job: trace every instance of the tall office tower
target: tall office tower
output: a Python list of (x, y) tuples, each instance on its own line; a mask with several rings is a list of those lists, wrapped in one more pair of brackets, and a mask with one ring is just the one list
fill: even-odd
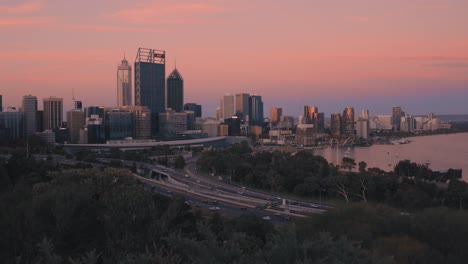
[(315, 124), (318, 118), (318, 108), (315, 106), (304, 106), (304, 112), (302, 124)]
[(354, 112), (354, 108), (352, 107), (346, 107), (344, 111), (343, 110), (342, 121), (342, 134), (346, 135), (347, 136), (354, 137), (355, 135), (355, 127)]
[(325, 129), (325, 116), (323, 112), (318, 112), (317, 115), (316, 128), (317, 132), (323, 133)]
[(4, 111), (3, 110), (2, 96), (1, 94), (0, 96), (0, 112)]
[(225, 94), (222, 100), (222, 111), (223, 119), (225, 119), (234, 116), (234, 106), (235, 108), (234, 101), (234, 95), (229, 94)]
[(37, 131), (36, 128), (37, 103), (37, 96), (28, 95), (27, 96), (23, 96), (22, 104), (23, 118), (23, 124), (24, 138), (26, 139), (31, 135), (32, 135)]
[(193, 111), (194, 113), (195, 118), (203, 116), (202, 115), (202, 106), (195, 103), (187, 103), (185, 104), (184, 105), (184, 110), (189, 111)]
[(282, 108), (274, 107), (270, 109), (270, 115), (271, 123), (273, 124), (277, 124), (279, 122), (282, 115)]
[(63, 100), (62, 98), (52, 97), (48, 97), (50, 98), (45, 98), (43, 99), (44, 121), (43, 126), (44, 124), (44, 130), (53, 130), (61, 127), (63, 118)]
[(69, 141), (72, 143), (79, 143), (80, 137), (80, 130), (84, 129), (85, 123), (85, 113), (79, 110), (75, 109), (73, 110), (67, 111), (67, 126), (69, 133)]
[(330, 126), (331, 134), (334, 135), (341, 135), (341, 131), (342, 131), (341, 127), (342, 121), (341, 115), (338, 113), (332, 113), (331, 116)]
[(143, 106), (124, 106), (126, 107), (121, 107), (120, 110), (124, 110), (129, 111), (132, 113), (133, 119), (133, 138), (138, 139), (150, 139), (151, 137), (151, 116), (150, 112), (148, 108)]
[(356, 138), (358, 139), (362, 138), (363, 139), (368, 139), (369, 135), (369, 120), (367, 119), (359, 118), (356, 122)]
[(132, 82), (131, 67), (125, 57), (122, 60), (120, 65), (117, 66), (117, 107), (126, 106), (132, 106), (132, 94), (131, 90)]
[(250, 95), (245, 93), (235, 94), (236, 105), (235, 110), (235, 115), (241, 119), (241, 121), (245, 121), (249, 112), (249, 99)]
[(183, 110), (184, 85), (184, 81), (179, 71), (178, 71), (176, 67), (172, 72), (167, 78), (167, 108), (171, 108), (171, 109), (176, 111), (177, 112), (182, 112)]
[(253, 125), (252, 126), (256, 125), (260, 126), (263, 125), (264, 118), (263, 109), (263, 104), (261, 96), (257, 95), (251, 95), (249, 98), (249, 121), (250, 119), (249, 125)]
[(361, 118), (365, 120), (369, 120), (369, 110), (365, 109), (367, 110), (362, 110), (361, 113)]
[(159, 128), (158, 120), (159, 114), (165, 112), (166, 108), (165, 69), (165, 51), (152, 49), (139, 48), (135, 61), (135, 106), (145, 106), (149, 108), (151, 116), (151, 133), (153, 137), (158, 134)]
[(401, 117), (404, 116), (404, 112), (402, 110), (400, 106), (396, 106), (398, 107), (393, 107), (392, 112), (392, 127), (393, 131), (400, 131), (400, 129)]

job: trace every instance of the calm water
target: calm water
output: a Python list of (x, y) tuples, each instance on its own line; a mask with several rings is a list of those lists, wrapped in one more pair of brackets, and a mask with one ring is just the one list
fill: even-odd
[(369, 147), (339, 148), (337, 152), (336, 147), (332, 148), (320, 149), (314, 151), (315, 155), (320, 155), (324, 157), (330, 162), (339, 164), (345, 155), (354, 159), (357, 163), (360, 161), (365, 161), (369, 167), (377, 167), (387, 171), (392, 170), (399, 160), (408, 159), (414, 162), (422, 164), (426, 161), (430, 162), (429, 167), (433, 170), (446, 170), (450, 168), (459, 169), (463, 169), (463, 179), (468, 182), (468, 133), (459, 133), (461, 134), (439, 135), (408, 138), (412, 143), (401, 145), (376, 145)]

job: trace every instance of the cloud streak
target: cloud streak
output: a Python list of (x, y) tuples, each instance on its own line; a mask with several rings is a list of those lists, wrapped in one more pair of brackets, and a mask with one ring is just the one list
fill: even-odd
[(28, 2), (17, 5), (10, 5), (12, 6), (6, 5), (0, 5), (0, 13), (12, 14), (16, 15), (21, 14), (28, 14), (32, 13), (37, 12), (43, 9), (43, 3), (38, 1), (30, 1), (32, 2)]
[(11, 27), (22, 26), (41, 25), (48, 24), (53, 22), (55, 18), (49, 17), (20, 17), (22, 18), (16, 17), (6, 17), (4, 18), (0, 18), (0, 27)]
[(164, 32), (164, 30), (155, 29), (142, 27), (135, 27), (119, 26), (97, 25), (61, 25), (56, 27), (60, 28), (72, 30), (85, 31), (106, 32), (138, 32), (159, 33)]
[(111, 18), (116, 21), (135, 23), (145, 23), (145, 24), (157, 22), (162, 23), (181, 23), (193, 21), (202, 18), (206, 18), (206, 16), (223, 13), (227, 11), (224, 7), (206, 3), (189, 3), (167, 4), (159, 4), (150, 4), (142, 5), (137, 8), (124, 9), (111, 14)]

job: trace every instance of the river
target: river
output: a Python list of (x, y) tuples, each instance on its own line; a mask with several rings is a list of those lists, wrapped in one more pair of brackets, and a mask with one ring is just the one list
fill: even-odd
[(387, 171), (393, 170), (394, 166), (401, 160), (407, 159), (417, 163), (422, 164), (429, 160), (430, 163), (429, 168), (437, 171), (439, 170), (444, 171), (450, 168), (457, 169), (462, 169), (463, 180), (468, 181), (468, 133), (426, 136), (406, 138), (412, 142), (407, 144), (395, 145), (374, 145), (370, 147), (365, 147), (339, 148), (337, 151), (336, 147), (321, 149), (315, 149), (313, 154), (322, 156), (332, 163), (341, 163), (341, 159), (345, 156), (352, 158), (357, 162), (365, 161), (369, 167), (377, 167)]

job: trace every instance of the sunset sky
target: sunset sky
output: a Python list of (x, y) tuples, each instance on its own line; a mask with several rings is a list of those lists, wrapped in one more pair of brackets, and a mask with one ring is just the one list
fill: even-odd
[(160, 1), (82, 0), (78, 1), (46, 0), (40, 1), (0, 0), (0, 92), (3, 96), (4, 106), (19, 106), (23, 95), (30, 94), (38, 96), (42, 109), (42, 98), (53, 95), (64, 98), (66, 111), (72, 107), (72, 88), (76, 96), (86, 105), (116, 106), (116, 67), (124, 55), (133, 64), (138, 47), (161, 49), (167, 53), (166, 72), (168, 76), (177, 59), (177, 66), (185, 80), (185, 102), (195, 102), (203, 105), (204, 116), (211, 116), (223, 94), (243, 92), (262, 95), (267, 117), (271, 106), (283, 107), (283, 113), (297, 116), (305, 105), (315, 105), (329, 117), (329, 113), (342, 111), (345, 106), (354, 106), (357, 112), (365, 108), (370, 109), (371, 115), (390, 114), (392, 105), (401, 105), (406, 112), (412, 114), (425, 114), (431, 111), (442, 114), (468, 114), (468, 0), (336, 0), (256, 1), (252, 0), (214, 1)]

